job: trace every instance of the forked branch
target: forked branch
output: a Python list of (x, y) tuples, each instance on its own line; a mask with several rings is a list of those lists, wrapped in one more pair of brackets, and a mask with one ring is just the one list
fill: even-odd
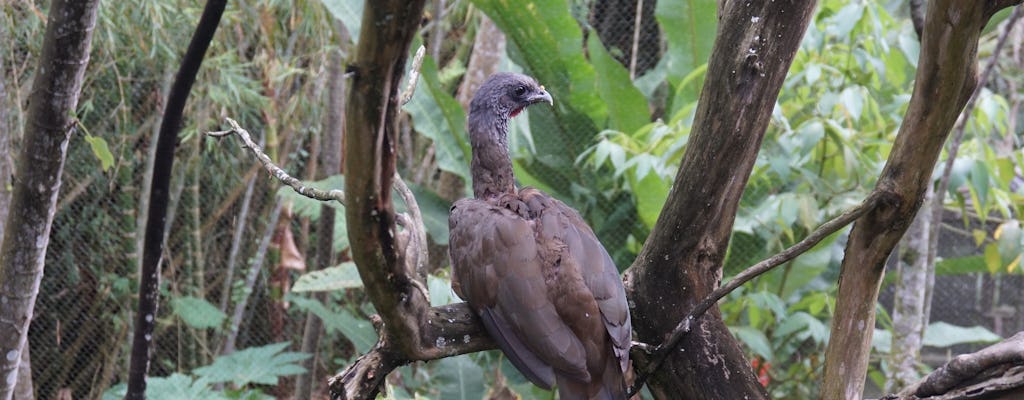
[(726, 284), (716, 289), (702, 300), (679, 322), (665, 341), (652, 349), (650, 345), (639, 343), (633, 345), (642, 351), (653, 353), (647, 368), (644, 372), (640, 373), (630, 388), (628, 396), (635, 394), (640, 390), (648, 377), (659, 369), (669, 353), (673, 351), (685, 334), (690, 332), (694, 321), (706, 313), (712, 306), (729, 293), (756, 277), (761, 275), (793, 259), (811, 249), (822, 240), (848, 225), (874, 207), (878, 197), (877, 193), (872, 193), (859, 205), (824, 223), (805, 238), (799, 242), (781, 252), (759, 262), (741, 272)]

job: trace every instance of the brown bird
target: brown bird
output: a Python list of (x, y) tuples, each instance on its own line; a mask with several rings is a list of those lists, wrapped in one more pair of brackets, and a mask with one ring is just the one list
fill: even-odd
[(453, 289), (480, 317), (487, 330), (514, 366), (535, 385), (549, 390), (557, 383), (560, 399), (625, 399), (623, 375), (628, 365), (631, 325), (623, 285), (615, 265), (592, 231), (574, 209), (534, 188), (516, 189), (508, 146), (508, 122), (526, 107), (541, 102), (553, 103), (550, 94), (532, 78), (521, 74), (500, 73), (492, 76), (479, 88), (471, 102), (468, 123), (472, 154), (471, 168), (474, 197), (456, 201), (450, 212), (450, 252), (453, 268)]

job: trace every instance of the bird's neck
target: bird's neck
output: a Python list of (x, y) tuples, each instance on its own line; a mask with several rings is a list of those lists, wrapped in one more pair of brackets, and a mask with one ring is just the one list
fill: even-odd
[(490, 199), (498, 197), (504, 193), (515, 193), (515, 180), (507, 142), (508, 120), (499, 120), (483, 126), (471, 124), (470, 136), (472, 151), (471, 172), (474, 197), (481, 199)]

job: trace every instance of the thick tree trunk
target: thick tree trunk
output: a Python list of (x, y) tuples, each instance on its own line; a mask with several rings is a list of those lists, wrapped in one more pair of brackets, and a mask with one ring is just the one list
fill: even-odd
[(23, 357), (22, 350), (26, 345), (35, 302), (43, 272), (44, 260), (61, 180), (68, 142), (76, 123), (74, 116), (89, 57), (93, 31), (95, 27), (99, 2), (94, 0), (76, 1), (55, 0), (52, 5), (39, 64), (31, 95), (24, 141), (20, 155), (5, 232), (0, 253), (0, 301), (0, 350), (5, 356), (0, 364), (0, 376), (4, 377), (0, 392), (0, 398), (11, 399), (17, 380), (18, 367)]
[[(771, 2), (725, 2), (688, 148), (668, 199), (652, 233), (627, 275), (627, 291), (633, 305), (633, 324), (640, 341), (657, 345), (694, 306), (720, 283), (722, 267), (738, 204), (755, 160), (781, 86), (815, 8), (814, 1), (775, 1)], [(660, 370), (651, 377), (650, 387), (656, 398), (720, 399), (767, 398), (766, 393), (753, 374), (738, 344), (722, 321), (716, 307), (697, 321), (695, 329), (685, 337)], [(646, 367), (643, 354), (633, 352), (641, 369)]]
[(977, 45), (981, 30), (993, 13), (1019, 1), (1007, 0), (974, 1), (970, 0), (934, 0), (928, 6), (913, 95), (890, 155), (876, 185), (875, 194), (879, 199), (876, 207), (858, 220), (851, 231), (841, 269), (835, 314), (826, 355), (825, 375), (820, 395), (822, 399), (859, 399), (863, 392), (875, 319), (875, 309), (885, 261), (912, 221), (921, 204), (937, 158), (952, 126), (977, 84)]

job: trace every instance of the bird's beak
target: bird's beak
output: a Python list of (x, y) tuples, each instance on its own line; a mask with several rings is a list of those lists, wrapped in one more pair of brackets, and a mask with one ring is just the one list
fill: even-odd
[(541, 89), (532, 96), (530, 97), (529, 102), (533, 104), (541, 102), (547, 102), (553, 106), (553, 100), (550, 94), (541, 86)]

